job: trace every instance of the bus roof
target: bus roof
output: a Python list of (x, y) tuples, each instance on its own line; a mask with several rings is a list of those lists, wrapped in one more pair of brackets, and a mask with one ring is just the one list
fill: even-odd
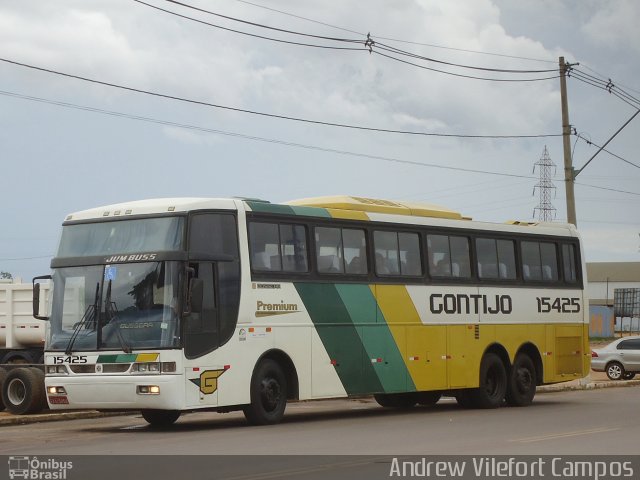
[(148, 215), (206, 209), (236, 209), (238, 202), (232, 199), (224, 198), (159, 198), (126, 202), (98, 207), (72, 213), (65, 218), (65, 221), (72, 221), (96, 219), (101, 219), (139, 215)]
[(380, 199), (376, 199), (343, 195), (334, 196), (314, 197), (290, 201), (284, 203), (290, 205), (327, 208), (341, 210), (361, 211), (366, 212), (428, 217), (454, 219), (463, 219), (463, 216), (458, 212), (436, 205), (411, 202), (401, 202)]

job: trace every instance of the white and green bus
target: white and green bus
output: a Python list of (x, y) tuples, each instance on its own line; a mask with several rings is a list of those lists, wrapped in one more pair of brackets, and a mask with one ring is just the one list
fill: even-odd
[(52, 409), (140, 410), (150, 425), (171, 425), (182, 412), (206, 409), (224, 412), (242, 409), (251, 424), (274, 424), (282, 419), (287, 401), (371, 395), (384, 407), (406, 408), (437, 403), (442, 395), (454, 396), (463, 407), (492, 408), (506, 404), (524, 406), (532, 402), (537, 386), (583, 377), (589, 370), (588, 324), (584, 258), (579, 237), (572, 224), (478, 223), (441, 207), (344, 196), (306, 199), (280, 204), (251, 199), (160, 199), (118, 204), (71, 214), (64, 220), (59, 250), (51, 263), (53, 287), (45, 352), (47, 400)]

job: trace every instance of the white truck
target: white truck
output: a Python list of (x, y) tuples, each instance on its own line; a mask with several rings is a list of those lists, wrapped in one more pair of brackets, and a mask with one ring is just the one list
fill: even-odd
[[(47, 322), (33, 317), (33, 287), (31, 283), (23, 283), (18, 280), (0, 280), (0, 410), (5, 409), (14, 414), (34, 413), (47, 407), (44, 385), (43, 351)], [(42, 284), (40, 299), (42, 312), (46, 309), (49, 291), (48, 284)]]

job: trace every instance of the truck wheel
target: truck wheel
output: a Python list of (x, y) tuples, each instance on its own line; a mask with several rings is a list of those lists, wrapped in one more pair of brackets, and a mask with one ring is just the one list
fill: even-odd
[(251, 403), (242, 409), (248, 422), (253, 425), (263, 425), (279, 423), (283, 417), (286, 406), (287, 398), (287, 389), (286, 378), (280, 366), (276, 361), (269, 359), (265, 359), (260, 362), (254, 371), (251, 382), (250, 389), (250, 393)]
[(147, 410), (142, 410), (141, 413), (143, 418), (149, 423), (151, 427), (156, 428), (160, 428), (167, 427), (175, 423), (180, 416), (182, 412), (175, 410), (154, 410), (151, 409)]
[(45, 397), (43, 376), (35, 373), (36, 369), (20, 367), (10, 371), (7, 375), (4, 383), (2, 387), (2, 398), (6, 408), (11, 414), (19, 415), (38, 412), (42, 409)]
[(6, 378), (7, 372), (4, 368), (0, 367), (0, 411), (3, 411), (5, 408), (4, 402), (3, 402), (1, 393), (3, 388), (4, 382)]

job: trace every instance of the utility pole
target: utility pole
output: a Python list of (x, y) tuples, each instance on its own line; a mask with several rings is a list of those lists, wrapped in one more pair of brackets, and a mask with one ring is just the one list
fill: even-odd
[(567, 66), (563, 57), (559, 57), (560, 82), (561, 90), (562, 118), (563, 144), (564, 160), (565, 184), (567, 215), (567, 222), (577, 226), (574, 190), (574, 184), (575, 178), (572, 164), (570, 138), (571, 132), (571, 127), (569, 119), (568, 103), (566, 82)]

